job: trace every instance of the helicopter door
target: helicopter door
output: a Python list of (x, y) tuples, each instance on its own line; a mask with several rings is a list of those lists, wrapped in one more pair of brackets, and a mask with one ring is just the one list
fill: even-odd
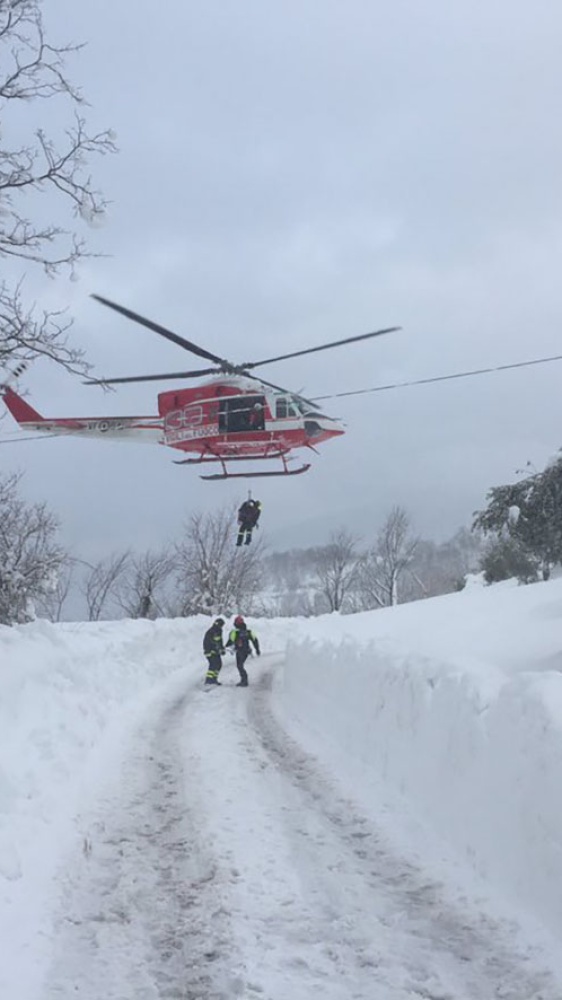
[(265, 395), (245, 395), (225, 398), (221, 399), (219, 405), (219, 433), (238, 433), (265, 430)]

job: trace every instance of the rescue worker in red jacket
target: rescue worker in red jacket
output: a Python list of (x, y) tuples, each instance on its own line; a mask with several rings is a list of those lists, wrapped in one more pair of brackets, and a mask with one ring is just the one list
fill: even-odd
[(244, 664), (251, 652), (250, 644), (252, 644), (257, 655), (260, 656), (260, 648), (258, 639), (246, 624), (242, 616), (238, 615), (234, 620), (234, 626), (230, 632), (226, 646), (234, 649), (236, 657), (236, 664), (240, 676), (240, 680), (237, 686), (245, 687), (248, 686), (248, 676)]

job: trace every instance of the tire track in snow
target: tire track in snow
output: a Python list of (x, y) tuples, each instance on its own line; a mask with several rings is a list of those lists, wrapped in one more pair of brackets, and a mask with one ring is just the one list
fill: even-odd
[(227, 910), (221, 905), (223, 886), (213, 854), (198, 824), (197, 810), (187, 795), (189, 785), (177, 745), (192, 693), (184, 691), (160, 699), (131, 736), (126, 754), (109, 790), (96, 801), (96, 817), (83, 855), (63, 872), (62, 917), (59, 925), (52, 973), (45, 998), (80, 998), (84, 1000), (222, 1000), (233, 995), (230, 983), (222, 978), (230, 945)]

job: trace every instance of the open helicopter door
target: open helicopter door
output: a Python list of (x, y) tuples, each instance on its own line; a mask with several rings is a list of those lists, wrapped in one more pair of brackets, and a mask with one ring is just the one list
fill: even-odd
[(265, 409), (266, 401), (264, 395), (249, 395), (225, 397), (220, 400), (219, 406), (218, 427), (220, 433), (248, 433), (265, 430)]

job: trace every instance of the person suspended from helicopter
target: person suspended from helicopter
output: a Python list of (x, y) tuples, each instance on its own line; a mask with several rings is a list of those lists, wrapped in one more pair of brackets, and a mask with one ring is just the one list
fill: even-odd
[(247, 626), (242, 616), (238, 615), (235, 619), (225, 647), (233, 649), (236, 657), (236, 665), (240, 676), (240, 680), (237, 685), (243, 687), (248, 686), (248, 675), (244, 664), (251, 653), (251, 644), (257, 656), (261, 655), (260, 645), (257, 637)]
[(245, 540), (246, 545), (250, 544), (252, 537), (252, 531), (257, 527), (261, 512), (262, 506), (260, 501), (249, 498), (240, 507), (238, 511), (238, 527), (237, 546), (241, 546)]
[(218, 676), (222, 667), (222, 656), (225, 652), (222, 630), (225, 623), (224, 618), (218, 617), (204, 635), (203, 644), (203, 652), (207, 659), (208, 663), (207, 671), (205, 679), (205, 685), (221, 685)]

